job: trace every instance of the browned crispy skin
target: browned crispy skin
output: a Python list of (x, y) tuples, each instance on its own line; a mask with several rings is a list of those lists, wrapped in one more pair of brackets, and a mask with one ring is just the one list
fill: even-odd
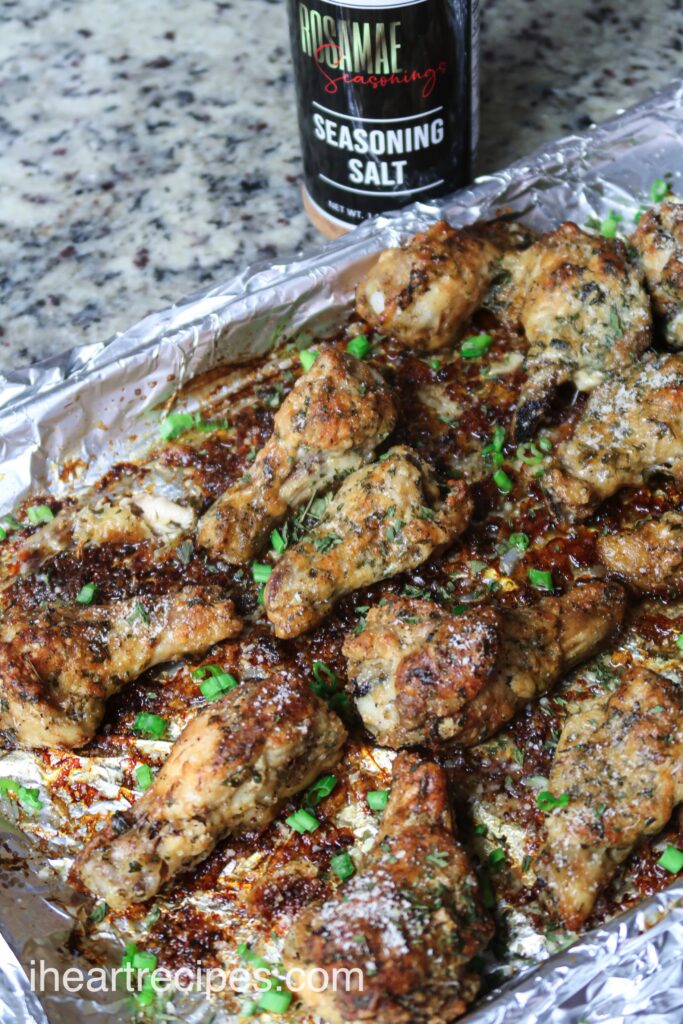
[(683, 589), (683, 512), (667, 512), (658, 519), (645, 521), (632, 529), (599, 537), (597, 545), (600, 559), (609, 571), (617, 575), (637, 590), (650, 593)]
[(428, 466), (407, 446), (396, 446), (376, 463), (358, 470), (346, 479), (320, 522), (307, 538), (285, 552), (274, 568), (264, 592), (264, 606), (277, 636), (287, 638), (298, 636), (321, 622), (339, 599), (352, 591), (419, 565), (435, 551), (448, 546), (464, 529), (470, 517), (472, 505), (467, 486), (460, 481), (451, 481), (449, 492), (443, 500)]
[(153, 784), (128, 812), (117, 812), (76, 859), (72, 879), (119, 911), (151, 897), (169, 880), (181, 871), (204, 860), (223, 836), (266, 827), (274, 817), (284, 800), (313, 783), (321, 771), (332, 768), (338, 760), (347, 734), (339, 718), (306, 685), (277, 674), (247, 682), (207, 707), (186, 726)]
[(674, 348), (683, 348), (683, 203), (679, 198), (670, 197), (640, 217), (637, 227), (630, 240), (638, 261), (644, 272), (648, 290), (651, 294), (654, 310), (662, 318), (667, 342)]
[(485, 948), (493, 933), (492, 924), (481, 905), (476, 878), (464, 849), (454, 836), (443, 768), (405, 752), (394, 763), (391, 794), (375, 845), (358, 872), (327, 902), (310, 907), (300, 915), (287, 936), (283, 957), (286, 968), (344, 968), (355, 972), (347, 989), (342, 983), (319, 992), (307, 987), (299, 994), (308, 1008), (332, 1024), (348, 1021), (374, 1021), (380, 1024), (439, 1024), (450, 1021), (464, 1013), (478, 991), (479, 979), (469, 966), (473, 957)]
[(575, 931), (587, 921), (600, 891), (610, 882), (617, 869), (642, 837), (655, 834), (665, 825), (677, 803), (683, 798), (683, 695), (680, 687), (663, 676), (641, 668), (628, 669), (617, 689), (567, 719), (560, 738), (549, 779), (548, 789), (556, 798), (567, 793), (570, 803), (551, 812), (548, 818), (548, 841), (537, 863), (537, 872), (544, 880), (566, 926)]
[(105, 606), (67, 606), (26, 611), (17, 606), (6, 613), (0, 632), (0, 725), (6, 742), (27, 747), (79, 747), (91, 740), (103, 716), (107, 699), (149, 668), (185, 654), (201, 652), (221, 640), (239, 635), (242, 625), (231, 602), (217, 587), (189, 587), (156, 600), (153, 604), (132, 599)]
[(478, 609), (453, 617), (431, 601), (392, 598), (384, 605), (371, 608), (361, 634), (348, 634), (344, 646), (351, 689), (365, 726), (380, 744), (395, 748), (408, 745), (440, 746), (445, 740), (471, 746), (496, 732), (525, 704), (547, 692), (570, 668), (600, 650), (621, 625), (625, 606), (623, 589), (618, 585), (595, 583), (575, 587), (560, 597), (546, 597), (533, 606), (514, 609)]
[(557, 386), (571, 380), (581, 390), (590, 391), (609, 373), (635, 362), (651, 342), (651, 318), (649, 301), (639, 271), (628, 261), (623, 243), (591, 235), (568, 221), (541, 238), (520, 256), (513, 277), (509, 315), (518, 320), (530, 344), (525, 363), (528, 379), (520, 394), (515, 421), (515, 433), (518, 440), (524, 440), (533, 434)]
[(441, 221), (410, 239), (403, 247), (384, 250), (356, 289), (356, 307), (358, 314), (378, 331), (391, 335), (402, 344), (421, 350), (434, 350), (448, 345), (459, 332), (470, 315), (480, 306), (486, 292), (498, 269), (502, 250), (482, 233), (478, 234), (467, 229), (456, 229)]
[(590, 516), (600, 503), (624, 486), (641, 484), (650, 473), (656, 470), (667, 471), (678, 480), (683, 479), (683, 355), (660, 355), (651, 357), (604, 382), (592, 393), (572, 436), (558, 446), (552, 467), (542, 481), (547, 494), (559, 517), (580, 521)]
[(250, 560), (259, 553), (273, 528), (281, 523), (289, 512), (369, 460), (375, 448), (391, 433), (396, 421), (396, 407), (392, 394), (378, 373), (362, 361), (338, 349), (328, 348), (320, 353), (312, 368), (299, 379), (274, 417), (273, 434), (258, 454), (246, 478), (233, 485), (213, 504), (200, 521), (197, 534), (198, 544), (227, 561), (237, 563)]

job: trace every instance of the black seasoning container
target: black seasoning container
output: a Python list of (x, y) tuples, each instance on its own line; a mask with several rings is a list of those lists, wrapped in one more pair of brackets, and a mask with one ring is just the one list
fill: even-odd
[(470, 182), (478, 127), (478, 0), (288, 0), (291, 38), (304, 168), (304, 204), (314, 224), (328, 236), (338, 236), (371, 215), (400, 208), (416, 200), (428, 201)]

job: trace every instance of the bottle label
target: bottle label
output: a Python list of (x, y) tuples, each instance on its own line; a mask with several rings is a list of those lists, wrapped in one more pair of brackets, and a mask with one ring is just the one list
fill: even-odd
[(297, 90), (306, 190), (323, 215), (345, 224), (356, 224), (372, 214), (400, 207), (418, 199), (430, 200), (470, 181), (472, 150), (476, 136), (474, 103), (477, 89), (474, 81), (476, 26), (472, 0), (297, 0), (289, 0), (290, 26)]

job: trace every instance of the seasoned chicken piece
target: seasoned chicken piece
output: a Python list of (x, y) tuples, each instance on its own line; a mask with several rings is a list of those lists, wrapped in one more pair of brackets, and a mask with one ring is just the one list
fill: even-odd
[(556, 797), (568, 795), (569, 803), (550, 812), (547, 823), (548, 841), (537, 863), (537, 873), (544, 879), (567, 927), (575, 931), (587, 921), (600, 891), (610, 882), (617, 869), (642, 837), (655, 834), (665, 825), (677, 803), (683, 799), (683, 690), (663, 676), (641, 668), (627, 670), (617, 690), (566, 719), (549, 777), (548, 790)]
[(651, 342), (650, 302), (642, 284), (640, 272), (630, 264), (622, 243), (590, 235), (568, 221), (546, 235), (520, 256), (513, 278), (510, 315), (520, 323), (530, 343), (525, 363), (528, 378), (520, 394), (515, 421), (515, 433), (518, 440), (525, 440), (533, 434), (557, 387), (570, 380), (582, 391), (590, 391), (611, 372), (623, 368), (636, 361)]
[(259, 553), (273, 528), (281, 523), (291, 511), (337, 480), (370, 460), (374, 450), (392, 431), (396, 420), (396, 406), (391, 392), (378, 373), (362, 361), (338, 349), (328, 348), (319, 355), (312, 368), (299, 379), (275, 415), (273, 434), (259, 453), (245, 478), (228, 489), (209, 509), (199, 522), (197, 542), (229, 563), (247, 562)]
[(683, 590), (683, 512), (669, 512), (654, 520), (650, 520), (640, 524), (633, 529), (614, 534), (599, 537), (597, 544), (600, 561), (613, 573), (617, 574), (632, 586), (641, 591), (655, 593), (671, 588)]
[(425, 351), (441, 348), (449, 344), (462, 328), (465, 322), (479, 306), (499, 267), (501, 250), (487, 238), (467, 229), (454, 229), (441, 220), (424, 232), (418, 233), (402, 247), (384, 250), (356, 289), (356, 307), (358, 314), (378, 331), (391, 335), (402, 344)]
[(201, 652), (221, 640), (238, 635), (242, 626), (232, 604), (217, 587), (188, 586), (153, 603), (127, 599), (107, 606), (64, 606), (27, 611), (15, 606), (2, 621), (0, 629), (0, 729), (6, 741), (26, 747), (79, 747), (91, 740), (103, 716), (107, 699), (154, 665), (173, 660), (181, 655)]
[(623, 589), (618, 586), (597, 582), (575, 587), (562, 596), (543, 598), (534, 606), (511, 609), (476, 608), (455, 617), (430, 601), (393, 598), (369, 611), (363, 632), (347, 634), (343, 649), (347, 659), (350, 687), (364, 725), (380, 745), (396, 748), (413, 745), (437, 747), (446, 740), (469, 746), (486, 739), (512, 718), (523, 705), (545, 693), (575, 665), (599, 651), (621, 625), (625, 606)]
[(307, 686), (275, 673), (267, 678), (250, 680), (205, 708), (186, 726), (152, 785), (128, 811), (116, 813), (77, 858), (71, 878), (118, 911), (155, 895), (164, 883), (183, 870), (204, 860), (222, 837), (267, 827), (287, 798), (311, 785), (320, 773), (335, 767), (347, 734), (339, 718)]
[(591, 395), (572, 436), (558, 447), (552, 467), (543, 479), (546, 494), (560, 516), (572, 520), (581, 520), (590, 516), (600, 503), (626, 485), (639, 485), (652, 471), (668, 471), (677, 479), (683, 479), (683, 355), (661, 355), (647, 359), (604, 382)]
[(441, 500), (438, 487), (428, 467), (413, 450), (405, 446), (396, 446), (376, 463), (357, 471), (347, 478), (312, 533), (286, 552), (275, 566), (264, 591), (265, 609), (278, 637), (291, 638), (307, 631), (322, 621), (339, 599), (352, 591), (417, 566), (426, 560), (434, 551), (448, 546), (468, 524), (472, 505), (466, 485), (459, 481), (450, 481), (448, 494)]
[[(394, 761), (391, 794), (375, 844), (357, 873), (328, 901), (308, 907), (295, 921), (285, 941), (283, 959), (286, 969), (302, 968), (303, 979), (312, 981), (298, 994), (310, 1010), (332, 1024), (348, 1021), (372, 1021), (378, 1024), (439, 1024), (451, 1021), (464, 1013), (479, 989), (479, 978), (470, 966), (472, 959), (486, 947), (493, 933), (492, 923), (482, 908), (476, 877), (463, 847), (454, 837), (444, 769), (405, 752)], [(330, 984), (321, 992), (320, 973), (346, 967), (350, 984)]]
[(648, 290), (651, 295), (655, 312), (662, 318), (666, 339), (673, 348), (683, 348), (683, 202), (680, 198), (670, 197), (640, 217), (637, 228), (629, 240), (644, 273)]

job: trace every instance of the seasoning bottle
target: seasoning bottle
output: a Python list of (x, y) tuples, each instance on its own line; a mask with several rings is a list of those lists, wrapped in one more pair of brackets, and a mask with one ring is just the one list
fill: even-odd
[(428, 201), (466, 184), (471, 178), (478, 127), (478, 0), (288, 0), (290, 29), (304, 169), (303, 203), (312, 221), (329, 237), (336, 237), (373, 214), (399, 208), (417, 200)]

